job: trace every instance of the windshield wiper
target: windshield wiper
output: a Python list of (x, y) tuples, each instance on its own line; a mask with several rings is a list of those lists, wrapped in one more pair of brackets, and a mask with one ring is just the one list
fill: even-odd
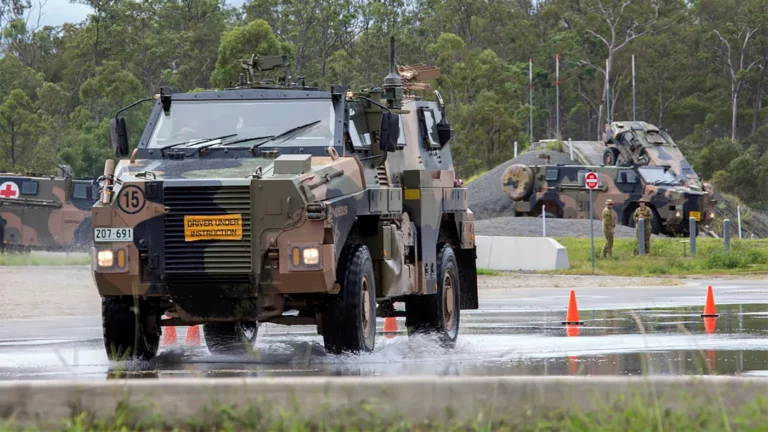
[(269, 142), (275, 141), (289, 136), (299, 132), (308, 128), (315, 125), (319, 124), (322, 120), (316, 120), (316, 121), (298, 126), (294, 128), (288, 130), (278, 135), (271, 137), (264, 141), (254, 145), (250, 149), (251, 153), (255, 149)]
[(161, 155), (164, 156), (164, 151), (170, 148), (182, 145), (189, 144), (196, 140), (195, 144), (205, 143), (206, 142), (229, 138), (238, 135), (236, 134), (229, 134), (224, 136), (216, 137), (190, 140), (183, 142), (171, 144), (165, 146), (160, 148)]
[(231, 141), (229, 141), (219, 144), (222, 146), (228, 146), (234, 144), (250, 141), (264, 139), (270, 139), (276, 136), (272, 135), (266, 135), (268, 136), (250, 137), (244, 138)]

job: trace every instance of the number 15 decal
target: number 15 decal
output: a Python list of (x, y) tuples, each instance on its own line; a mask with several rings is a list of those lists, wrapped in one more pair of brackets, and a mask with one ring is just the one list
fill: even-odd
[(141, 211), (145, 205), (145, 197), (142, 189), (135, 185), (129, 185), (122, 188), (118, 197), (118, 207), (124, 212), (128, 214), (135, 214)]

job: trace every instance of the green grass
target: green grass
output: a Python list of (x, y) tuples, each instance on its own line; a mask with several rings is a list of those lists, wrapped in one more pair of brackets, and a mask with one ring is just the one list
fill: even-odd
[[(680, 243), (681, 239), (669, 238), (651, 239), (651, 256), (639, 257), (634, 255), (635, 239), (618, 239), (614, 241), (613, 259), (601, 259), (600, 255), (605, 242), (604, 238), (595, 236), (595, 274), (602, 275), (631, 276), (669, 276), (733, 274), (761, 272), (768, 272), (768, 240), (731, 240), (731, 251), (725, 252), (722, 239), (706, 238), (697, 238), (697, 254), (691, 258), (689, 245)], [(555, 272), (566, 274), (591, 274), (590, 238), (555, 238), (567, 249), (570, 263), (570, 269)], [(684, 257), (683, 247), (687, 249)]]
[(43, 255), (15, 253), (5, 253), (0, 255), (0, 266), (56, 266), (79, 265), (86, 265), (90, 263), (89, 255), (77, 254)]
[(501, 272), (493, 270), (481, 268), (477, 268), (477, 275), (494, 276), (496, 276), (502, 274)]
[(102, 431), (276, 431), (341, 431), (402, 432), (463, 431), (471, 432), (542, 431), (602, 432), (627, 431), (723, 431), (727, 430), (754, 431), (763, 430), (768, 420), (768, 405), (762, 397), (738, 408), (726, 411), (721, 407), (680, 401), (676, 410), (663, 409), (661, 401), (650, 401), (645, 397), (627, 396), (625, 400), (615, 401), (624, 408), (618, 408), (607, 400), (598, 410), (587, 412), (576, 410), (554, 410), (542, 416), (525, 415), (505, 420), (489, 420), (480, 412), (473, 421), (450, 421), (442, 423), (421, 422), (415, 423), (404, 421), (395, 416), (383, 416), (379, 408), (372, 406), (362, 406), (355, 410), (328, 413), (311, 421), (301, 420), (287, 411), (278, 415), (264, 416), (255, 405), (246, 409), (218, 406), (204, 411), (204, 421), (191, 420), (172, 422), (159, 415), (148, 416), (137, 409), (119, 408), (112, 419), (95, 419), (85, 413), (66, 420), (57, 425), (47, 425), (43, 428), (34, 427), (18, 428), (11, 423), (0, 421), (0, 432), (33, 431), (43, 430), (76, 432), (97, 430)]

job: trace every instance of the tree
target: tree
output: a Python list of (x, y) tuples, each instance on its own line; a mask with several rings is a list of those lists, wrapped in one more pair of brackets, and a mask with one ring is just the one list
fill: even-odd
[(21, 89), (15, 89), (4, 99), (0, 109), (0, 145), (12, 168), (32, 162), (29, 158), (34, 150), (41, 127), (39, 120), (36, 115), (33, 103)]

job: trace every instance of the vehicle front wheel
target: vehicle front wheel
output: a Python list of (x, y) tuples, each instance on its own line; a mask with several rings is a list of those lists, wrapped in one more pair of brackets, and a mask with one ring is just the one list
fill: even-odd
[(442, 345), (447, 348), (453, 348), (457, 339), (460, 320), (460, 281), (456, 256), (451, 246), (447, 244), (441, 244), (438, 250), (437, 261), (438, 265), (437, 282), (438, 288), (436, 294), (416, 296), (412, 296), (406, 300), (406, 325), (409, 335), (428, 334), (435, 334)]
[(365, 245), (355, 244), (346, 246), (341, 256), (337, 270), (337, 280), (341, 288), (339, 293), (330, 297), (322, 313), (322, 332), (326, 351), (333, 354), (369, 352), (373, 351), (375, 342), (376, 322), (376, 291), (374, 271), (372, 260), (369, 250)]
[(129, 359), (149, 360), (155, 356), (159, 347), (160, 337), (159, 317), (149, 306), (146, 301), (130, 296), (109, 296), (102, 298), (102, 318), (103, 338), (107, 355), (110, 360), (125, 360)]
[(252, 351), (256, 341), (258, 333), (258, 323), (252, 322), (210, 322), (203, 325), (203, 332), (207, 348), (211, 354), (222, 355), (243, 355)]

